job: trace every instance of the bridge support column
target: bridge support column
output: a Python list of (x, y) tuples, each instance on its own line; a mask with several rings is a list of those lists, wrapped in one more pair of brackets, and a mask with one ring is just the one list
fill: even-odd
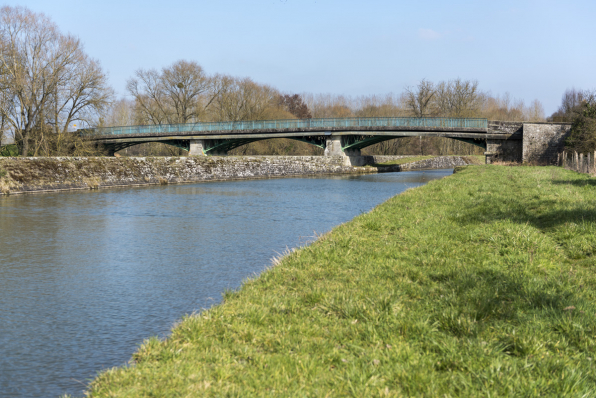
[(342, 149), (341, 140), (341, 136), (330, 136), (326, 138), (326, 144), (324, 154), (326, 156), (346, 156)]
[(343, 151), (346, 156), (361, 156), (361, 150), (359, 149), (347, 149)]
[(102, 149), (106, 156), (115, 156), (115, 153), (116, 151), (114, 147), (110, 145), (99, 144), (97, 147), (101, 152)]
[(189, 151), (189, 156), (205, 156), (204, 149), (204, 140), (200, 139), (195, 139), (197, 140), (190, 140)]
[(485, 152), (484, 151), (485, 159), (485, 164), (492, 164), (495, 160), (495, 159), (498, 154), (499, 153), (491, 152), (487, 152), (489, 151)]
[(487, 146), (485, 154), (486, 163), (489, 164), (495, 161), (516, 162), (522, 162), (522, 140), (515, 140), (511, 139), (507, 140), (503, 139), (486, 139)]
[(350, 149), (342, 150), (342, 136), (337, 135), (333, 135), (326, 138), (326, 145), (324, 153), (324, 156), (338, 156), (343, 158), (343, 162), (345, 166), (362, 166), (366, 163), (365, 159), (361, 155), (360, 149)]

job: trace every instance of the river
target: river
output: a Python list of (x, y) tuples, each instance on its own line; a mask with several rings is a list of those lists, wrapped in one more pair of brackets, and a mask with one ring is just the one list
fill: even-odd
[(142, 341), (153, 335), (165, 337), (175, 322), (183, 316), (217, 304), (224, 290), (238, 288), (243, 279), (259, 273), (271, 263), (270, 259), (288, 248), (309, 244), (316, 236), (370, 209), (402, 191), (451, 174), (452, 169), (411, 172), (306, 178), (267, 179), (46, 194), (0, 197), (0, 397), (57, 397), (62, 394), (82, 395), (86, 384), (102, 369), (125, 364)]

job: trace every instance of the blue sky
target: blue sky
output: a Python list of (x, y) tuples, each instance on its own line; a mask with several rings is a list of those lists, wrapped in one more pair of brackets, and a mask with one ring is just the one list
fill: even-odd
[(424, 78), (435, 82), (457, 78), (478, 80), (482, 89), (495, 95), (509, 92), (512, 97), (530, 102), (539, 98), (548, 115), (556, 110), (565, 88), (596, 89), (596, 1), (481, 1), (447, 1), (321, 0), (115, 1), (29, 0), (25, 1), (6, 1), (6, 5), (21, 5), (49, 16), (60, 28), (81, 38), (89, 55), (99, 60), (109, 74), (111, 83), (119, 95), (125, 95), (126, 80), (139, 68), (161, 68), (181, 59), (197, 61), (208, 72), (250, 77), (286, 92), (305, 92), (356, 95), (396, 93)]

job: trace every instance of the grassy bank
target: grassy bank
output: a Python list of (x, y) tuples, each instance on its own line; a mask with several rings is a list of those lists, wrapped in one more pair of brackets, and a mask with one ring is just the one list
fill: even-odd
[(256, 279), (246, 283), (239, 291), (226, 293), (223, 305), (181, 321), (167, 341), (147, 340), (134, 356), (134, 366), (106, 371), (94, 381), (88, 393), (93, 397), (282, 396), (456, 396), (460, 397), (533, 396), (596, 396), (596, 282), (594, 256), (596, 248), (596, 179), (558, 168), (474, 166), (463, 169), (452, 176), (409, 191), (341, 226), (308, 247), (295, 252)]
[[(390, 166), (403, 165), (418, 162), (435, 158), (440, 157), (435, 155), (429, 155), (427, 156), (409, 156), (392, 160), (390, 161), (380, 163), (376, 163), (366, 166), (369, 167), (379, 167)], [(456, 157), (461, 157), (468, 160), (470, 164), (480, 165), (485, 163), (485, 156), (468, 155), (470, 156), (453, 156)]]
[(370, 166), (381, 166), (400, 165), (419, 161), (429, 159), (435, 158), (437, 156), (431, 155), (427, 156), (410, 156), (397, 159), (386, 162), (378, 163), (376, 163)]

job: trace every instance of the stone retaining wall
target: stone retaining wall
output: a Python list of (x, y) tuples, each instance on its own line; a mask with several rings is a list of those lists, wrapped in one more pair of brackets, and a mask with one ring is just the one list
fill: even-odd
[(348, 166), (343, 158), (315, 156), (309, 157), (274, 156), (268, 157), (246, 157), (88, 157), (20, 158), (0, 158), (0, 191), (4, 193), (14, 193), (38, 191), (72, 189), (90, 189), (106, 187), (193, 182), (215, 180), (277, 177), (296, 175), (351, 173), (375, 173), (376, 169)]
[(370, 156), (359, 159), (344, 157), (307, 156), (303, 157), (287, 156), (253, 156), (231, 157), (80, 157), (25, 158), (0, 157), (0, 193), (19, 193), (79, 189), (93, 189), (124, 186), (194, 182), (217, 180), (263, 178), (303, 175), (365, 173), (442, 168), (450, 168), (471, 163), (460, 157), (447, 156), (434, 158), (397, 166), (373, 167), (357, 167), (349, 164), (372, 164), (402, 158), (404, 156)]
[(463, 156), (438, 156), (433, 158), (421, 160), (415, 162), (398, 165), (378, 166), (378, 172), (387, 172), (408, 171), (434, 169), (446, 169), (473, 164), (473, 161)]
[(523, 162), (543, 164), (557, 164), (558, 155), (564, 150), (565, 142), (572, 124), (524, 123), (523, 132)]

